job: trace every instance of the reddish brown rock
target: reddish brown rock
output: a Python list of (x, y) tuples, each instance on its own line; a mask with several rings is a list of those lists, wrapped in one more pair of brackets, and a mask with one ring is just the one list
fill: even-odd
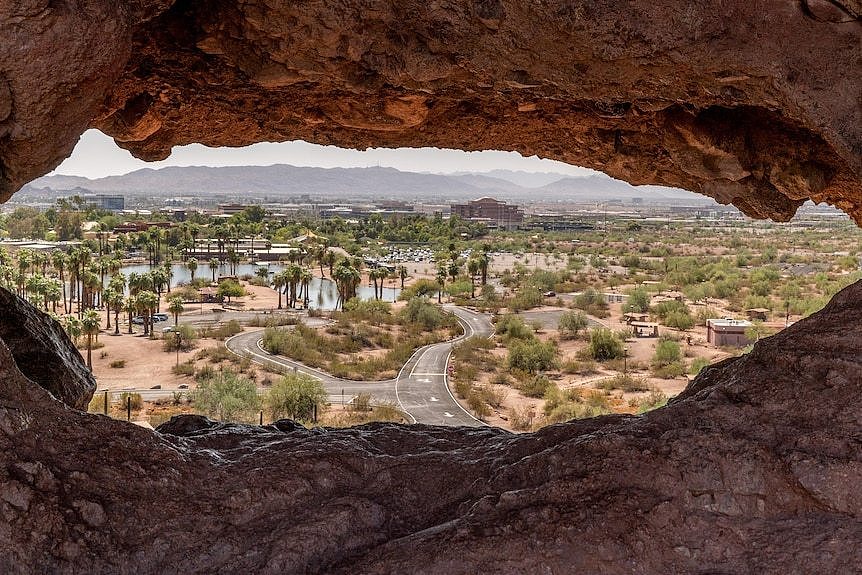
[(436, 146), (465, 149), (507, 149), (592, 167), (633, 183), (656, 183), (682, 187), (733, 203), (750, 215), (787, 220), (805, 198), (832, 203), (862, 222), (862, 27), (858, 0), (748, 1), (668, 1), (525, 2), (520, 0), (279, 2), (221, 0), (138, 3), (94, 0), (74, 4), (33, 0), (0, 6), (0, 197), (6, 198), (27, 181), (51, 169), (70, 153), (78, 135), (89, 126), (97, 127), (145, 160), (166, 157), (172, 145), (199, 142), (214, 146), (297, 139), (360, 148), (371, 146)]
[(854, 573), (862, 563), (862, 410), (862, 283), (840, 292), (824, 310), (757, 344), (751, 354), (709, 368), (671, 405), (644, 416), (610, 416), (552, 426), (534, 434), (514, 435), (497, 430), (378, 424), (343, 430), (309, 430), (286, 423), (263, 427), (221, 424), (194, 417), (175, 420), (154, 433), (126, 423), (70, 410), (50, 397), (20, 372), (5, 345), (0, 346), (0, 572), (7, 573), (405, 573), (752, 573)]

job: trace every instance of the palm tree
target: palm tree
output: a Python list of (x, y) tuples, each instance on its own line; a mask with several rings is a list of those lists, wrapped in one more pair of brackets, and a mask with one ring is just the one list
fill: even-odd
[(114, 321), (115, 335), (119, 335), (119, 315), (123, 308), (124, 300), (122, 288), (117, 289), (117, 284), (112, 281), (110, 285), (109, 283), (110, 295), (109, 297), (107, 290), (105, 293), (106, 302), (109, 304), (114, 313)]
[(355, 296), (357, 286), (361, 280), (361, 275), (359, 271), (348, 263), (342, 262), (337, 266), (332, 275), (336, 282), (339, 294), (338, 299), (341, 303), (342, 310), (344, 307), (344, 303)]
[(303, 305), (305, 309), (308, 309), (309, 299), (309, 290), (310, 284), (313, 278), (313, 275), (311, 271), (307, 269), (303, 269), (301, 272), (300, 277), (301, 290), (299, 291), (303, 294)]
[(478, 259), (470, 259), (467, 264), (468, 274), (469, 272), (471, 283), (471, 298), (475, 298), (475, 276), (479, 271), (481, 266)]
[(125, 310), (128, 314), (128, 334), (133, 334), (133, 324), (132, 319), (138, 308), (138, 304), (136, 296), (130, 294), (125, 300), (124, 306)]
[(444, 288), (447, 275), (445, 266), (438, 268), (436, 276), (437, 281), (439, 286), (438, 293), (438, 304), (442, 303), (442, 292)]
[(61, 300), (63, 285), (61, 281), (55, 278), (50, 278), (46, 281), (44, 296), (45, 294), (46, 301), (50, 301), (52, 305), (52, 311), (56, 314), (57, 302)]
[(189, 271), (191, 275), (191, 282), (193, 283), (195, 279), (195, 274), (198, 267), (198, 261), (196, 258), (192, 257), (186, 262), (186, 266)]
[(111, 327), (111, 311), (113, 303), (111, 302), (115, 301), (117, 295), (113, 288), (109, 285), (103, 292), (103, 299), (105, 303), (106, 307), (106, 324), (105, 329), (110, 331)]
[(64, 312), (66, 309), (66, 294), (65, 277), (64, 273), (68, 264), (68, 257), (63, 251), (57, 250), (52, 253), (52, 264), (58, 275), (59, 280), (61, 284), (63, 304)]
[(209, 262), (209, 267), (211, 271), (212, 275), (212, 282), (215, 283), (216, 281), (216, 273), (218, 269), (220, 264), (218, 258), (211, 258)]
[(282, 290), (286, 284), (286, 276), (284, 271), (277, 273), (273, 276), (273, 288), (277, 291), (278, 295), (278, 309), (282, 309)]
[(75, 346), (77, 346), (81, 333), (81, 321), (77, 318), (71, 315), (67, 315), (64, 319), (63, 327)]
[(137, 308), (144, 321), (144, 335), (152, 335), (152, 315), (155, 311), (158, 301), (157, 293), (147, 290), (143, 290), (137, 296)]
[(483, 249), (483, 250), (478, 259), (479, 264), (480, 268), (481, 278), (481, 285), (483, 286), (487, 284), (487, 276), (490, 259), (487, 252), (487, 249)]
[(170, 294), (171, 290), (171, 285), (172, 279), (174, 274), (172, 268), (172, 263), (171, 259), (166, 259), (163, 265), (162, 269), (164, 273), (166, 280), (167, 289), (167, 293)]
[(181, 297), (175, 296), (169, 300), (168, 310), (173, 314), (175, 322), (175, 327), (178, 323), (178, 315), (184, 311), (183, 301)]
[(93, 340), (93, 336), (98, 334), (99, 330), (100, 318), (98, 312), (93, 309), (88, 309), (84, 314), (81, 320), (81, 330), (83, 334), (87, 336), (87, 365), (91, 372), (92, 370), (92, 362), (91, 355)]
[(401, 265), (398, 268), (398, 273), (400, 278), (401, 284), (401, 288), (403, 291), (404, 287), (404, 284), (405, 280), (408, 276), (408, 271), (406, 267), (407, 266)]

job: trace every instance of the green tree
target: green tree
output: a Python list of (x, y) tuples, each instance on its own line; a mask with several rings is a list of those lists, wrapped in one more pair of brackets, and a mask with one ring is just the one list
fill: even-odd
[(191, 281), (194, 282), (195, 278), (196, 271), (198, 267), (198, 261), (196, 258), (192, 257), (186, 262), (186, 266), (190, 273), (191, 277)]
[(558, 328), (562, 336), (571, 338), (576, 337), (581, 330), (585, 329), (588, 325), (588, 321), (584, 313), (580, 311), (568, 311), (563, 313), (559, 321)]
[(745, 330), (745, 337), (750, 341), (755, 342), (764, 337), (772, 334), (772, 330), (765, 326), (762, 321), (757, 320), (751, 323), (753, 324)]
[(552, 342), (543, 342), (537, 339), (527, 341), (521, 340), (514, 340), (510, 343), (508, 358), (508, 364), (510, 368), (519, 369), (528, 373), (534, 373), (551, 369), (556, 366), (557, 348)]
[(628, 299), (626, 304), (623, 309), (624, 313), (634, 312), (637, 313), (645, 313), (649, 311), (650, 301), (650, 294), (643, 288), (635, 288), (628, 293)]
[(227, 303), (230, 303), (231, 297), (241, 297), (247, 294), (244, 289), (238, 282), (232, 280), (227, 280), (220, 283), (217, 290), (217, 295), (227, 299)]
[(622, 343), (609, 329), (603, 328), (595, 328), (590, 333), (590, 341), (589, 348), (590, 354), (596, 361), (604, 361), (618, 358), (623, 356), (624, 352)]
[(191, 395), (194, 405), (202, 412), (221, 421), (232, 421), (249, 422), (254, 419), (254, 415), (260, 406), (260, 402), (254, 382), (227, 369), (217, 372), (214, 376), (199, 383), (197, 388)]
[(272, 420), (288, 417), (295, 420), (309, 421), (313, 418), (315, 407), (320, 410), (325, 406), (328, 396), (321, 382), (313, 377), (299, 373), (285, 376), (273, 385), (266, 397), (265, 402)]

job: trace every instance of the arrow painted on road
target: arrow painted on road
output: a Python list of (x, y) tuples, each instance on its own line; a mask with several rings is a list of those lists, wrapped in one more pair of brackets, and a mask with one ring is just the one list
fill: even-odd
[(425, 378), (423, 379), (419, 379), (416, 381), (426, 383), (430, 383), (430, 379)]
[(437, 402), (439, 401), (436, 397), (432, 396), (430, 398), (431, 403), (432, 402)]
[(454, 417), (454, 415), (448, 412), (444, 412), (444, 416), (450, 418)]

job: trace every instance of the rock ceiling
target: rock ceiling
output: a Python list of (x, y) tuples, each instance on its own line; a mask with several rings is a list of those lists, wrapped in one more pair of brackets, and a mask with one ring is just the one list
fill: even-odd
[(469, 150), (506, 149), (588, 166), (636, 184), (655, 183), (681, 187), (733, 203), (752, 216), (787, 220), (805, 199), (833, 203), (859, 220), (862, 214), (862, 31), (859, 0), (747, 1), (564, 1), (442, 0), (273, 2), (264, 0), (167, 1), (17, 0), (0, 7), (0, 198), (6, 199), (24, 183), (49, 171), (69, 155), (82, 131), (96, 126), (141, 159), (164, 159), (174, 145), (198, 142), (217, 147), (299, 139), (343, 146), (436, 146)]

